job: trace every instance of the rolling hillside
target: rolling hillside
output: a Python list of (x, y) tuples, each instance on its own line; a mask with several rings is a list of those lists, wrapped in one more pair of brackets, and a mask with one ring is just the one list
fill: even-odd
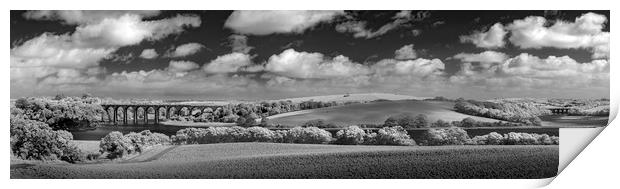
[(426, 97), (419, 97), (404, 95), (391, 94), (383, 93), (361, 93), (357, 94), (347, 94), (349, 95), (343, 94), (336, 95), (314, 96), (308, 97), (290, 98), (275, 100), (278, 101), (285, 101), (290, 100), (293, 102), (299, 102), (311, 100), (316, 101), (329, 102), (333, 101), (340, 102), (353, 102), (370, 101), (382, 99), (387, 100), (405, 100), (412, 99), (419, 100), (426, 99)]
[(410, 113), (414, 115), (421, 114), (426, 114), (432, 122), (441, 119), (448, 121), (454, 121), (461, 120), (467, 117), (471, 117), (479, 121), (492, 122), (500, 121), (499, 120), (468, 115), (456, 112), (452, 108), (454, 104), (452, 102), (436, 101), (400, 100), (394, 101), (383, 101), (366, 103), (316, 109), (292, 112), (276, 115), (269, 117), (270, 123), (291, 126), (300, 125), (307, 121), (315, 119), (322, 119), (329, 123), (340, 125), (369, 124), (382, 124), (389, 116), (404, 113)]

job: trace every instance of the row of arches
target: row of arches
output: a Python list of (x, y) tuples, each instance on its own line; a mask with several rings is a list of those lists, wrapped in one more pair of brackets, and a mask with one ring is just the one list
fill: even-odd
[(549, 109), (553, 114), (566, 114), (570, 112), (570, 108), (553, 108)]
[(119, 124), (119, 123), (127, 125), (128, 124), (158, 124), (163, 117), (169, 119), (173, 116), (188, 116), (195, 115), (199, 113), (203, 114), (205, 113), (218, 114), (220, 107), (210, 106), (164, 106), (160, 105), (156, 106), (143, 106), (121, 105), (102, 105), (104, 111), (101, 116), (101, 121), (107, 123)]

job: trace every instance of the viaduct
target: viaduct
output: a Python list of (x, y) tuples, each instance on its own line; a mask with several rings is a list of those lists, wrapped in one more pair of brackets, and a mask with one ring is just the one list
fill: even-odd
[[(208, 112), (213, 113), (224, 106), (208, 105), (193, 105), (171, 104), (142, 105), (136, 104), (102, 104), (104, 111), (101, 116), (101, 120), (105, 123), (110, 123), (117, 124), (121, 121), (125, 125), (129, 123), (128, 120), (128, 111), (130, 108), (133, 112), (133, 123), (131, 124), (138, 125), (138, 112), (142, 111), (144, 116), (143, 119), (145, 124), (149, 124), (149, 110), (153, 109), (154, 113), (153, 124), (158, 124), (160, 120), (160, 112), (163, 111), (165, 112), (165, 118), (168, 119), (173, 115), (177, 115), (188, 116), (183, 114), (183, 109), (188, 110), (190, 115), (196, 110), (198, 110), (202, 113)], [(122, 120), (119, 120), (118, 119), (118, 110), (122, 110)], [(111, 110), (114, 113), (110, 113)], [(107, 114), (107, 120), (105, 119)]]

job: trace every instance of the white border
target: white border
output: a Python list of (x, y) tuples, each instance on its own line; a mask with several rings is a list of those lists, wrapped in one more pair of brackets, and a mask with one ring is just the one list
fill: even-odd
[[(337, 9), (360, 10), (390, 10), (394, 9), (429, 10), (529, 10), (533, 9), (542, 10), (547, 9), (604, 10), (619, 7), (612, 5), (612, 1), (594, 0), (582, 1), (572, 0), (552, 1), (530, 0), (510, 1), (484, 0), (452, 1), (440, 0), (424, 1), (402, 0), (362, 1), (352, 0), (348, 1), (326, 0), (297, 1), (289, 0), (256, 0), (198, 1), (176, 0), (172, 1), (156, 0), (141, 1), (115, 0), (108, 0), (97, 2), (78, 0), (57, 0), (51, 1), (35, 0), (21, 0), (17, 1), (4, 1), (6, 12), (1, 16), (6, 29), (1, 30), (5, 45), (10, 42), (9, 36), (10, 10), (27, 9), (166, 9), (181, 9), (212, 10), (216, 9), (233, 10), (253, 9), (257, 10), (280, 9)], [(99, 188), (111, 189), (116, 187), (147, 188), (192, 188), (196, 187), (227, 188), (247, 187), (252, 188), (331, 188), (336, 187), (359, 188), (390, 188), (405, 187), (419, 188), (423, 187), (442, 188), (454, 187), (463, 188), (526, 188), (542, 186), (552, 180), (483, 180), (479, 179), (465, 180), (9, 180), (9, 168), (7, 163), (3, 165), (3, 184), (11, 184), (6, 188), (28, 188), (32, 187), (43, 188), (64, 188), (68, 187)], [(563, 172), (550, 186), (555, 188), (592, 187), (612, 186), (617, 185), (617, 170), (620, 170), (620, 156), (618, 152), (618, 121), (616, 121), (605, 131), (570, 165)], [(618, 99), (620, 95), (618, 91), (619, 77), (614, 74), (619, 74), (618, 67), (612, 64), (611, 85), (612, 110), (614, 118), (618, 108)], [(10, 90), (9, 48), (4, 50), (4, 57), (5, 63), (1, 73), (4, 78), (1, 88)], [(1, 94), (4, 100), (0, 101), (5, 108), (0, 113), (2, 120), (6, 125), (9, 121), (9, 101), (10, 91)], [(9, 147), (8, 126), (5, 125), (5, 131), (2, 135), (5, 140), (1, 144), (5, 150)], [(617, 40), (612, 37), (611, 49), (616, 49)], [(619, 20), (612, 10), (611, 21)], [(5, 161), (9, 162), (7, 154), (1, 158)]]

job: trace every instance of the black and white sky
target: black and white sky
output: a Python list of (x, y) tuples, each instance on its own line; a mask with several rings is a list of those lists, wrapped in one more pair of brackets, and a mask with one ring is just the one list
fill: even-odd
[(609, 11), (399, 11), (208, 11), (11, 11), (10, 38), (10, 98), (61, 94), (78, 95), (85, 93), (116, 98), (193, 99), (225, 99), (252, 100), (335, 94), (381, 92), (426, 97), (439, 96), (481, 99), (518, 97), (583, 98), (609, 98)]

